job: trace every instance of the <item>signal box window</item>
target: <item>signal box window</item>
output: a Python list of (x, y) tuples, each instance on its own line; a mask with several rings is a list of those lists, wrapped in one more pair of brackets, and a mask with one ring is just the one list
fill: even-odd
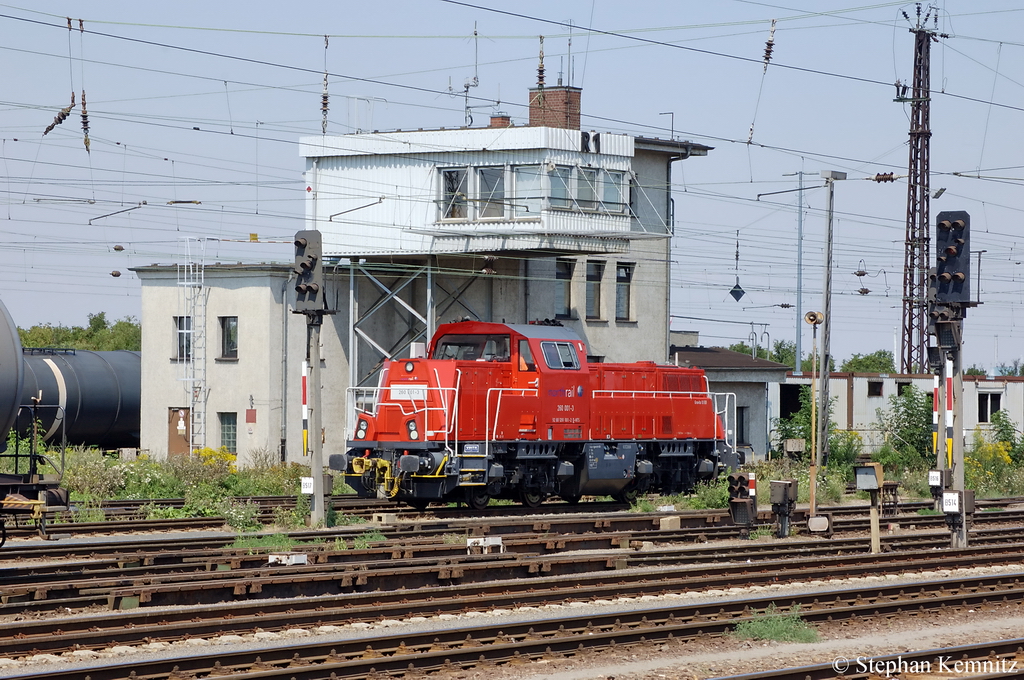
[(557, 208), (571, 208), (573, 204), (572, 179), (572, 168), (568, 167), (558, 166), (552, 171), (549, 178), (551, 187), (550, 194), (550, 206)]
[(220, 425), (221, 441), (221, 446), (231, 453), (236, 453), (237, 445), (237, 413), (233, 412), (220, 412), (218, 415)]
[(555, 318), (566, 319), (571, 318), (572, 312), (571, 281), (572, 281), (575, 263), (571, 260), (560, 259), (556, 261), (555, 284)]
[(518, 349), (519, 357), (519, 370), (522, 372), (536, 372), (536, 366), (534, 362), (528, 340), (520, 340)]
[(598, 206), (598, 172), (596, 169), (582, 168), (578, 172), (578, 182), (577, 203), (580, 208), (584, 210), (595, 210)]
[(174, 358), (178, 360), (187, 361), (191, 360), (192, 338), (192, 320), (190, 316), (175, 316), (174, 320), (176, 331), (176, 354)]
[(221, 335), (221, 359), (237, 359), (238, 353), (238, 317), (233, 316), (227, 317), (220, 317)]
[(482, 334), (477, 335), (463, 334), (446, 334), (440, 339), (435, 348), (432, 358), (438, 359), (474, 361), (510, 361), (510, 335)]
[(1001, 394), (997, 393), (978, 393), (978, 423), (985, 423), (991, 422), (991, 415), (1001, 409)]
[(541, 342), (541, 348), (547, 367), (552, 369), (561, 370), (579, 370), (579, 365), (578, 357), (572, 344), (567, 342)]
[(541, 174), (539, 166), (518, 166), (513, 169), (514, 190), (515, 194), (513, 204), (515, 216), (519, 218), (531, 218), (536, 219), (540, 216), (542, 201)]
[(625, 173), (616, 171), (610, 171), (605, 173), (602, 194), (602, 202), (604, 210), (611, 213), (623, 213), (626, 204), (623, 198), (623, 193)]
[(479, 201), (479, 218), (504, 218), (505, 197), (504, 180), (504, 167), (492, 167), (490, 168), (482, 168), (477, 171), (478, 177)]
[(631, 307), (631, 285), (635, 264), (629, 263), (619, 263), (616, 268), (616, 320), (621, 321), (628, 321), (632, 320)]
[(867, 384), (869, 397), (879, 397), (883, 396), (883, 382), (879, 381), (869, 381)]
[(468, 189), (468, 179), (466, 167), (441, 170), (441, 215), (442, 219), (468, 219), (468, 203), (467, 199)]
[(586, 273), (586, 317), (589, 319), (600, 319), (602, 307), (601, 294), (601, 285), (605, 263), (598, 261), (588, 261)]

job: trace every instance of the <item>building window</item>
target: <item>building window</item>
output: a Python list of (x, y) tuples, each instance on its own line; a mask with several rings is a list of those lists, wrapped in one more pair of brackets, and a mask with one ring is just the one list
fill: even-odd
[(515, 197), (513, 203), (515, 217), (538, 219), (541, 211), (543, 194), (541, 184), (541, 175), (539, 166), (518, 166), (513, 169), (513, 177)]
[(872, 397), (879, 397), (883, 396), (883, 382), (879, 381), (869, 381), (867, 384), (868, 392), (867, 396)]
[(635, 264), (631, 263), (619, 263), (616, 268), (616, 320), (621, 321), (627, 321), (632, 320), (631, 307), (631, 287)]
[(468, 177), (466, 167), (441, 170), (442, 193), (441, 204), (441, 219), (468, 219), (468, 203), (467, 199), (468, 189)]
[(555, 317), (565, 319), (571, 318), (572, 314), (572, 303), (571, 288), (575, 262), (574, 261), (565, 259), (556, 260), (555, 285)]
[(232, 453), (237, 453), (237, 413), (233, 412), (218, 412), (218, 416), (220, 427), (220, 435), (221, 447)]
[(578, 176), (577, 205), (584, 210), (596, 210), (598, 206), (598, 170), (587, 168), (579, 168)]
[(572, 189), (572, 167), (557, 166), (550, 174), (550, 203), (552, 207), (561, 208), (570, 208), (573, 204)]
[(604, 180), (602, 190), (602, 206), (605, 211), (613, 213), (620, 213), (624, 212), (626, 205), (623, 194), (625, 173), (617, 171), (607, 171), (604, 176)]
[(505, 171), (503, 167), (491, 167), (489, 168), (481, 168), (477, 171), (479, 200), (479, 217), (484, 218), (504, 218), (505, 200), (504, 175)]
[(978, 393), (978, 423), (989, 423), (993, 414), (1001, 409), (1001, 393)]
[(896, 386), (897, 388), (897, 396), (902, 396), (906, 390), (910, 387), (910, 383), (906, 382), (898, 382)]
[(191, 360), (192, 340), (192, 321), (190, 316), (175, 316), (174, 320), (176, 331), (176, 359), (186, 361)]
[(605, 263), (598, 261), (588, 261), (586, 272), (586, 317), (589, 319), (601, 319), (601, 283), (603, 276)]
[(236, 359), (238, 355), (238, 316), (228, 316), (226, 317), (219, 317), (221, 332), (221, 358)]

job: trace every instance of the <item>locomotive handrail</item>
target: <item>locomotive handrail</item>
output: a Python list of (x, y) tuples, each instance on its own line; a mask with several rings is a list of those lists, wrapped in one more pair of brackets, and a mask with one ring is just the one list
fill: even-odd
[[(373, 387), (347, 387), (348, 403), (353, 404), (347, 428), (346, 438), (352, 439), (355, 432), (355, 418), (360, 414), (378, 417), (381, 406), (397, 406), (404, 417), (438, 410), (444, 414), (445, 439), (446, 445), (449, 433), (454, 426), (457, 407), (457, 399), (451, 398), (452, 409), (445, 393), (450, 392), (457, 397), (458, 387), (444, 387), (422, 386), (425, 395), (435, 391), (442, 395), (440, 408), (428, 405), (429, 398), (401, 400), (383, 399), (379, 396), (383, 390), (391, 390), (395, 385)], [(372, 397), (372, 405), (365, 406), (366, 396)], [(407, 410), (404, 400), (412, 404), (411, 410)], [(425, 429), (430, 423), (424, 422)], [(422, 407), (416, 405), (421, 402)]]
[[(489, 388), (487, 392), (485, 414), (485, 457), (490, 456), (490, 442), (496, 438), (497, 429), (501, 405), (502, 396), (507, 392), (518, 392), (522, 394), (513, 396), (530, 397), (538, 397), (538, 390), (533, 388)], [(492, 393), (498, 392), (498, 396), (494, 413), (494, 429), (492, 433), (490, 422), (490, 405)]]
[(706, 398), (713, 397), (715, 393), (695, 391), (685, 392), (661, 390), (648, 391), (640, 390), (594, 390), (590, 393), (595, 397), (604, 397), (624, 396), (628, 395), (633, 396), (666, 396), (671, 397), (675, 396), (680, 397), (702, 397)]

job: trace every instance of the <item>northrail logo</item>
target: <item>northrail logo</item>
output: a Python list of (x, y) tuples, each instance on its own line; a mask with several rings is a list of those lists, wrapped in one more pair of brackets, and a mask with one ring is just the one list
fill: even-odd
[(952, 656), (939, 655), (933, 659), (905, 659), (901, 656), (877, 659), (869, 657), (858, 657), (854, 658), (836, 657), (832, 662), (833, 669), (838, 673), (846, 673), (852, 671), (858, 673), (871, 673), (884, 677), (891, 677), (906, 674), (925, 674), (940, 673), (967, 677), (996, 674), (1011, 675), (1022, 671), (1018, 661), (1009, 658), (963, 659), (954, 660)]

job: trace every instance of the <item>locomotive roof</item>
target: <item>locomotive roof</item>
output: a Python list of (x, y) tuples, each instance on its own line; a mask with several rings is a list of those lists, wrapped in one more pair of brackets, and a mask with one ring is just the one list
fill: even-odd
[[(468, 321), (445, 324), (438, 328), (437, 334), (452, 332), (460, 333), (494, 333), (506, 328), (514, 332), (531, 339), (539, 339), (573, 341), (583, 341), (573, 329), (567, 327), (537, 324), (508, 324), (489, 322)], [(445, 326), (452, 326), (457, 328), (444, 328)], [(464, 329), (457, 327), (466, 326)]]

